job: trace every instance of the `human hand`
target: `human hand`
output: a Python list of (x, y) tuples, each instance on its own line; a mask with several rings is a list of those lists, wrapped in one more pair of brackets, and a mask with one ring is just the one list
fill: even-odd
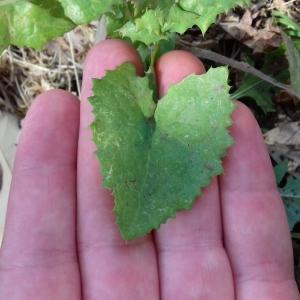
[[(143, 75), (143, 66), (135, 50), (123, 41), (111, 40), (97, 45), (90, 52), (85, 63), (81, 103), (72, 95), (63, 91), (50, 91), (38, 97), (27, 115), (16, 159), (9, 203), (5, 236), (0, 255), (0, 299), (7, 300), (40, 299), (44, 300), (111, 299), (141, 300), (172, 299), (275, 300), (297, 300), (299, 296), (293, 273), (292, 249), (288, 227), (283, 205), (276, 188), (271, 164), (258, 125), (245, 105), (239, 104), (233, 115), (234, 124), (231, 130), (235, 143), (224, 161), (225, 174), (214, 180), (194, 206), (192, 211), (178, 213), (176, 220), (170, 220), (158, 230), (144, 238), (128, 243), (122, 241), (114, 221), (113, 200), (109, 192), (101, 187), (101, 178), (89, 127), (92, 120), (91, 106), (86, 99), (92, 94), (92, 78), (104, 76), (105, 71), (128, 61), (136, 65), (138, 75)], [(160, 97), (166, 92), (170, 84), (178, 82), (191, 73), (204, 73), (204, 67), (198, 59), (188, 53), (175, 51), (162, 57), (156, 65)]]

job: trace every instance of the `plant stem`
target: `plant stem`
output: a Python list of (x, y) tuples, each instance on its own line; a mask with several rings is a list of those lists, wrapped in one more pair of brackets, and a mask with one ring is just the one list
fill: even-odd
[(125, 7), (125, 13), (129, 20), (130, 19), (132, 22), (134, 18), (133, 17), (130, 9), (129, 4), (130, 3), (126, 2)]

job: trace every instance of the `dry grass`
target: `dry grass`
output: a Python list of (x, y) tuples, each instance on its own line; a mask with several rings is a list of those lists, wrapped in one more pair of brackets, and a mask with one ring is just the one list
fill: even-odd
[(86, 26), (80, 26), (73, 31), (65, 35), (64, 38), (60, 38), (47, 44), (42, 51), (37, 51), (30, 49), (11, 47), (4, 51), (0, 58), (0, 109), (11, 112), (23, 117), (28, 109), (34, 98), (39, 94), (47, 90), (55, 88), (59, 88), (67, 90), (79, 95), (80, 91), (82, 72), (82, 64), (87, 52), (94, 43), (96, 29), (96, 25), (92, 25)]

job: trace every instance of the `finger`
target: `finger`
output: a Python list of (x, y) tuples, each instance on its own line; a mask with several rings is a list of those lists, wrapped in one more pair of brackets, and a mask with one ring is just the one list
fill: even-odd
[(83, 277), (83, 296), (87, 299), (158, 299), (158, 282), (155, 251), (151, 236), (132, 244), (126, 244), (122, 241), (116, 225), (113, 213), (113, 199), (110, 192), (101, 187), (102, 178), (99, 174), (100, 167), (95, 154), (96, 147), (92, 141), (92, 136), (90, 125), (93, 119), (90, 105), (87, 99), (92, 93), (92, 78), (100, 78), (104, 76), (106, 71), (114, 69), (119, 65), (126, 62), (132, 62), (135, 66), (139, 75), (143, 75), (143, 65), (137, 53), (131, 45), (118, 40), (107, 40), (94, 47), (89, 54), (85, 63), (83, 83), (83, 96), (81, 108), (81, 121), (78, 163), (78, 237), (80, 252), (81, 269)]
[[(214, 179), (210, 186), (206, 188), (201, 199), (198, 199), (191, 211), (178, 213), (175, 220), (170, 220), (157, 231), (156, 238), (157, 247), (159, 255), (159, 264), (161, 284), (161, 293), (162, 299), (233, 299), (233, 286), (230, 267), (228, 259), (222, 244), (222, 234), (218, 184), (217, 179)], [(160, 96), (164, 96), (171, 84), (177, 83), (187, 76), (193, 73), (199, 74), (203, 74), (205, 71), (203, 64), (195, 57), (190, 53), (182, 51), (174, 51), (160, 58), (156, 67), (158, 76)]]
[(6, 228), (3, 245), (0, 255), (0, 299), (80, 299), (80, 284), (76, 252), (75, 229), (76, 179), (76, 159), (79, 119), (79, 102), (77, 98), (68, 93), (61, 91), (50, 91), (37, 98), (27, 115), (17, 153), (9, 202)]
[(205, 73), (205, 68), (201, 61), (195, 56), (187, 52), (178, 50), (170, 52), (163, 56), (157, 61), (156, 66), (156, 73), (158, 81), (158, 88), (160, 97), (166, 94), (169, 88), (173, 85), (180, 82), (186, 77), (193, 73), (197, 74), (201, 74)]
[(259, 127), (251, 113), (245, 106), (240, 104), (233, 116), (234, 124), (232, 128), (232, 134), (235, 140), (235, 145), (230, 151), (225, 161), (225, 172), (221, 178), (222, 208), (225, 244), (229, 255), (235, 279), (237, 300), (260, 299), (271, 299), (275, 300), (286, 299), (300, 299), (293, 278), (292, 249), (288, 227), (282, 201), (278, 194), (270, 161)]

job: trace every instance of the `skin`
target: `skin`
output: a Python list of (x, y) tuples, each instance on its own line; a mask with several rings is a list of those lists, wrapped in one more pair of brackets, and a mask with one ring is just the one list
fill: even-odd
[[(18, 300), (29, 299), (60, 300), (127, 299), (136, 300), (175, 299), (271, 300), (300, 299), (294, 278), (291, 240), (283, 205), (277, 191), (271, 164), (259, 127), (248, 108), (239, 103), (233, 115), (233, 125), (231, 129), (235, 142), (224, 161), (225, 172), (223, 176), (214, 179), (201, 198), (197, 200), (192, 211), (178, 213), (176, 220), (170, 220), (157, 231), (142, 239), (126, 244), (121, 239), (114, 221), (113, 200), (109, 192), (101, 187), (101, 178), (89, 127), (93, 117), (87, 98), (92, 94), (92, 79), (104, 76), (106, 71), (126, 62), (131, 62), (136, 66), (137, 74), (143, 75), (143, 67), (137, 53), (130, 45), (118, 40), (109, 40), (95, 46), (89, 53), (85, 63), (81, 103), (69, 93), (57, 90), (44, 93), (36, 99), (27, 116), (18, 149), (13, 175), (4, 242), (0, 254), (0, 299)], [(175, 51), (162, 56), (156, 65), (159, 93), (161, 97), (166, 93), (171, 84), (178, 82), (191, 73), (201, 74), (205, 72), (203, 64), (191, 54), (181, 51)]]

